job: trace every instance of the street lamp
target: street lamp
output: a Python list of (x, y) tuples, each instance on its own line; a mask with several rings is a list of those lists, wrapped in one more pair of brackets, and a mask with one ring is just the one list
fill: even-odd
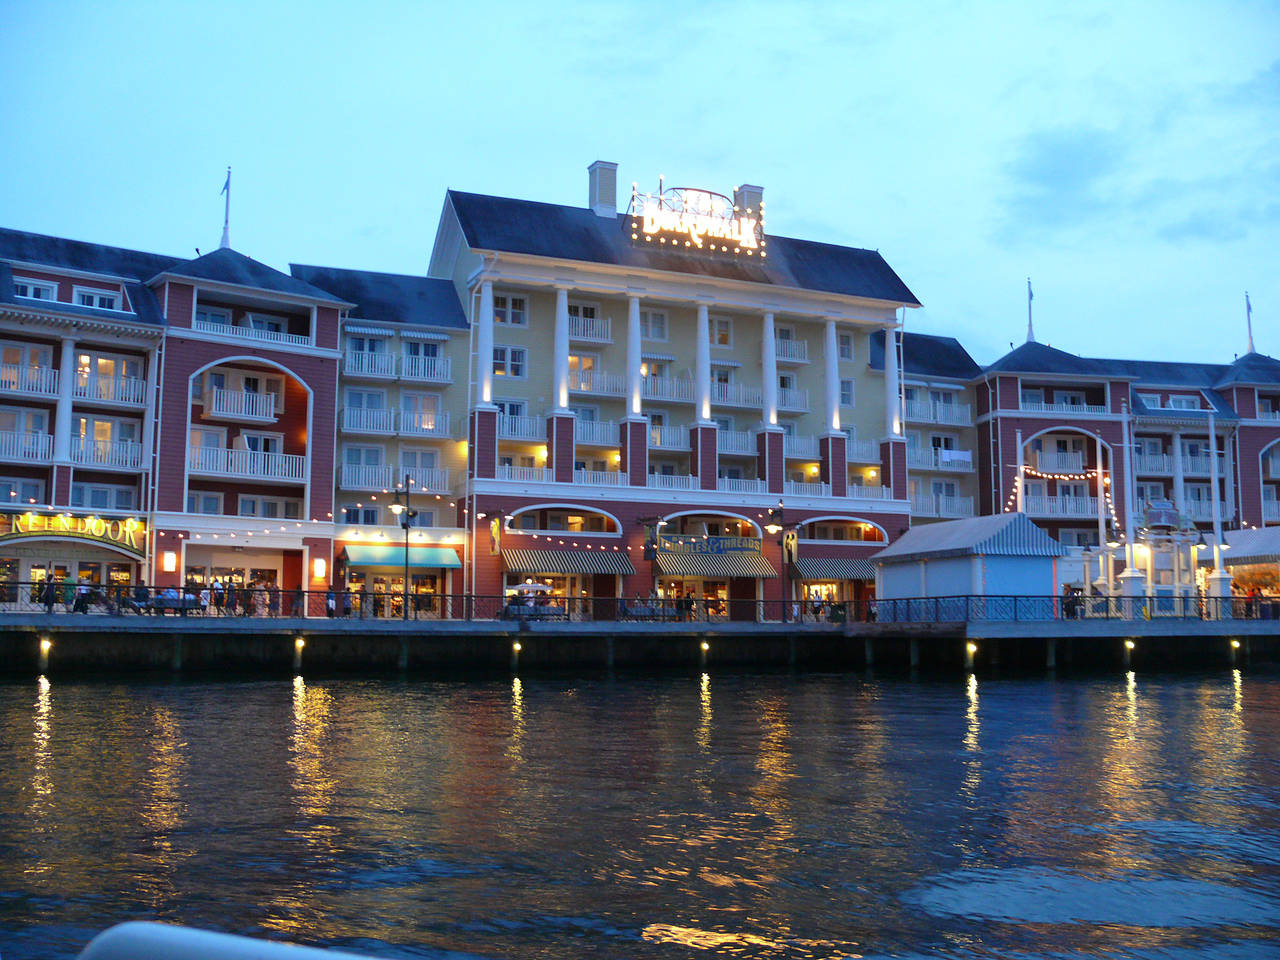
[(406, 475), (403, 487), (405, 499), (401, 500), (401, 491), (398, 487), (394, 494), (390, 509), (397, 518), (404, 532), (404, 566), (402, 615), (403, 619), (408, 620), (409, 598), (409, 533), (413, 519), (418, 515), (418, 511), (409, 507), (409, 495), (408, 491), (409, 477)]
[(777, 542), (780, 548), (780, 554), (782, 566), (783, 588), (782, 622), (786, 624), (788, 617), (787, 609), (790, 601), (790, 580), (787, 559), (784, 547), (785, 536), (784, 513), (784, 503), (780, 497), (777, 507), (769, 509), (768, 522), (765, 528), (767, 532), (778, 536)]

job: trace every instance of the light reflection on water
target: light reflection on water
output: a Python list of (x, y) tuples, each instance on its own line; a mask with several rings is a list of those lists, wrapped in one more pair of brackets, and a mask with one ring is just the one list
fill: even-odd
[(72, 956), (94, 932), (117, 921), (146, 917), (395, 956), (674, 958), (697, 952), (748, 958), (927, 957), (1271, 957), (1280, 931), (1280, 678), (1235, 672), (1206, 678), (1121, 677), (1081, 681), (981, 680), (924, 682), (854, 677), (720, 677), (571, 681), (535, 678), (472, 684), (330, 681), (110, 685), (58, 683), (0, 686), (0, 953), (6, 958)]

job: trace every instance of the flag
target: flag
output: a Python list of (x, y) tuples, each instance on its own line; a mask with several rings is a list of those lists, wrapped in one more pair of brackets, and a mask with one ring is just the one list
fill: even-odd
[(222, 189), (220, 192), (220, 195), (227, 193), (229, 191), (230, 181), (230, 174), (231, 176), (230, 167), (228, 170), (226, 180)]
[(1247, 319), (1251, 320), (1251, 304), (1249, 296), (1246, 291), (1245, 298), (1246, 296), (1246, 301)]
[(1034, 299), (1034, 296), (1030, 279), (1028, 278), (1027, 282), (1028, 296), (1028, 300), (1031, 301)]

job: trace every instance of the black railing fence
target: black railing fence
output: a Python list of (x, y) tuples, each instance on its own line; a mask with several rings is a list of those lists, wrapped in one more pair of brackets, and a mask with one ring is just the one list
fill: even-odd
[(910, 623), (947, 623), (976, 621), (1269, 619), (1280, 620), (1280, 597), (1210, 597), (964, 596), (846, 601), (791, 601), (702, 598), (572, 597), (519, 593), (507, 595), (408, 594), (338, 590), (311, 591), (239, 587), (157, 587), (60, 582), (7, 582), (0, 582), (0, 618), (6, 613), (44, 613), (55, 615), (335, 618), (365, 620), (421, 620), (590, 621), (667, 623), (694, 622), (789, 622), (799, 624), (861, 622)]

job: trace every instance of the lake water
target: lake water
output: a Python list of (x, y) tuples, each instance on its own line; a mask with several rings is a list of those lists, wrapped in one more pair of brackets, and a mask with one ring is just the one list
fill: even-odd
[(677, 677), (485, 682), (318, 681), (127, 683), (52, 682), (0, 686), (0, 958), (71, 957), (98, 931), (120, 920), (150, 918), (392, 957), (573, 958), (1104, 957), (1232, 960), (1280, 956), (1280, 678), (1226, 672), (1201, 677), (921, 680), (854, 675)]

